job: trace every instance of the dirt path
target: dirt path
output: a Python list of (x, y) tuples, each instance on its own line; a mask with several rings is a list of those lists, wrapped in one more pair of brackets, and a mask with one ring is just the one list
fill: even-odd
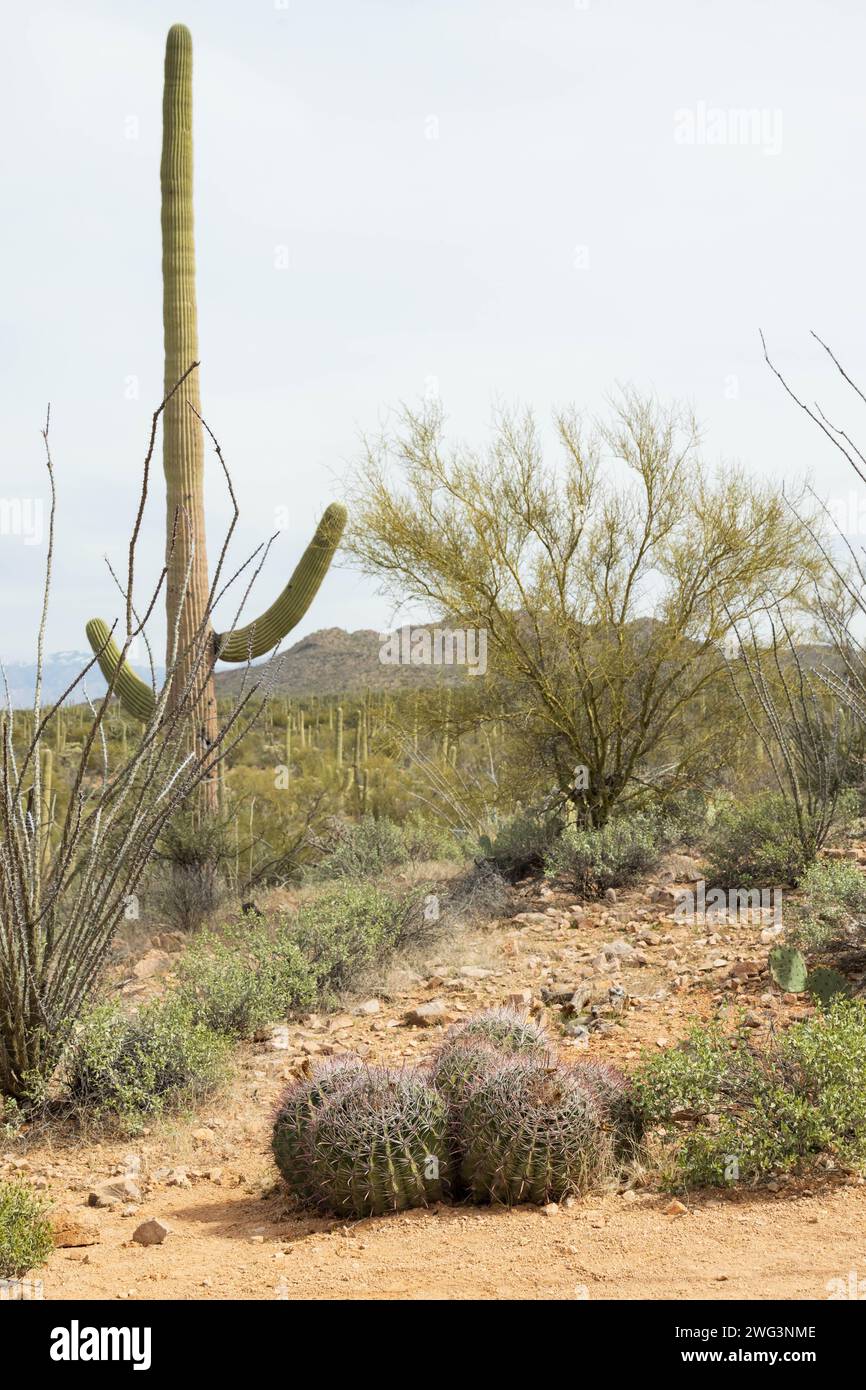
[[(435, 1046), (442, 1028), (406, 1026), (407, 1009), (441, 1000), (447, 1021), (524, 993), (536, 1003), (584, 981), (603, 1002), (611, 985), (623, 987), (630, 1003), (601, 1003), (601, 1027), (587, 1038), (561, 1038), (564, 1055), (591, 1055), (633, 1064), (643, 1048), (666, 1046), (685, 1034), (691, 1018), (708, 1015), (727, 999), (745, 1004), (757, 1029), (803, 1009), (770, 994), (764, 973), (768, 944), (761, 941), (762, 924), (679, 927), (647, 890), (588, 911), (579, 922), (567, 898), (546, 893), (527, 902), (524, 915), (487, 930), (465, 934), (420, 977), (409, 970), (395, 971), (376, 1011), (309, 1019), (243, 1049), (235, 1086), (193, 1118), (124, 1143), (50, 1147), (44, 1144), (0, 1156), (0, 1171), (18, 1169), (91, 1230), (97, 1244), (57, 1250), (40, 1273), (48, 1299), (295, 1299), (632, 1298), (825, 1299), (831, 1280), (866, 1279), (866, 1187), (830, 1174), (808, 1187), (698, 1195), (681, 1215), (665, 1214), (670, 1197), (639, 1184), (547, 1210), (447, 1207), (349, 1224), (293, 1213), (276, 1181), (268, 1149), (270, 1113), (284, 1083), (313, 1057), (357, 1050), (375, 1061), (417, 1061)], [(140, 1191), (125, 1207), (87, 1208), (88, 1193), (98, 1184), (127, 1173)], [(153, 1216), (171, 1228), (163, 1244), (146, 1248), (131, 1241), (133, 1229)], [(554, 1027), (564, 1021), (555, 1002), (545, 1010)], [(631, 949), (612, 955), (601, 950), (617, 940)]]

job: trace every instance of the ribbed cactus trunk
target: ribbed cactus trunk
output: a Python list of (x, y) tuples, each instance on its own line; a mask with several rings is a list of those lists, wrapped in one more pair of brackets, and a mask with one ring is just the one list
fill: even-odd
[[(198, 370), (194, 371), (167, 405), (163, 419), (163, 457), (167, 491), (167, 649), (169, 662), (177, 641), (172, 701), (176, 701), (191, 680), (195, 680), (196, 698), (190, 732), (191, 743), (212, 743), (217, 733), (217, 711), (211, 651), (193, 675), (201, 650), (200, 638), (207, 611), (209, 590), (203, 485), (204, 457), (202, 426), (194, 411), (201, 411)], [(163, 140), (160, 166), (165, 374), (164, 383), (166, 395), (198, 357), (198, 344), (193, 213), (192, 82), (192, 37), (185, 25), (175, 25), (169, 30), (166, 47), (163, 107)], [(206, 809), (217, 808), (217, 781), (214, 775), (203, 787)]]

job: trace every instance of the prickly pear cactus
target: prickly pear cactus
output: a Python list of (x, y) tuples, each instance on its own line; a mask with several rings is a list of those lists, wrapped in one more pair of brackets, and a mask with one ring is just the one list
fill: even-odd
[(789, 993), (802, 993), (807, 987), (807, 969), (805, 961), (801, 953), (793, 947), (778, 945), (769, 952), (769, 967), (772, 978), (781, 989)]
[(845, 976), (831, 967), (824, 967), (820, 966), (808, 972), (806, 987), (809, 994), (826, 1008), (840, 998), (850, 996), (851, 992), (851, 985)]
[(614, 1167), (613, 1141), (595, 1093), (576, 1072), (535, 1056), (518, 1055), (504, 1059), (489, 1075), (483, 1077), (470, 1089), (459, 1113), (459, 1132), (462, 1154), (461, 1177), (468, 1192), (478, 1201), (547, 1203), (589, 1188)]

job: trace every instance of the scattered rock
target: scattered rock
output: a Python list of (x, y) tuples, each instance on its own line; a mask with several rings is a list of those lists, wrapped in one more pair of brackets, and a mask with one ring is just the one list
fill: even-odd
[(161, 1245), (170, 1232), (170, 1228), (159, 1220), (154, 1218), (140, 1224), (133, 1233), (133, 1241), (144, 1246)]
[(54, 1245), (58, 1248), (73, 1248), (89, 1246), (99, 1243), (100, 1237), (98, 1229), (94, 1224), (82, 1221), (66, 1208), (56, 1208), (51, 1215), (52, 1230)]
[(362, 1016), (372, 1016), (377, 1015), (380, 1011), (380, 1001), (376, 998), (369, 998), (356, 1006), (354, 1010), (355, 1013)]
[(622, 1012), (625, 1008), (627, 997), (625, 989), (620, 985), (612, 985), (608, 992), (608, 999), (611, 1007), (617, 1012)]
[(159, 949), (150, 949), (133, 967), (132, 972), (138, 981), (149, 979), (156, 975), (163, 973), (171, 968), (171, 961), (167, 951)]
[(187, 939), (183, 932), (165, 932), (154, 935), (151, 939), (151, 945), (164, 952), (175, 953), (183, 950)]
[(449, 1018), (448, 1010), (444, 1000), (440, 999), (435, 999), (416, 1006), (409, 1010), (404, 1016), (404, 1023), (409, 1026), (427, 1027), (446, 1022)]
[(679, 1216), (687, 1213), (687, 1209), (685, 1205), (677, 1199), (673, 1199), (664, 1210), (664, 1214), (670, 1216)]
[(533, 1001), (532, 991), (527, 989), (512, 993), (506, 997), (506, 1002), (511, 1008), (522, 1009), (529, 1008)]
[(760, 939), (763, 944), (770, 944), (778, 939), (784, 934), (785, 928), (783, 924), (780, 924), (772, 926), (766, 927), (761, 930)]
[(673, 907), (677, 904), (679, 895), (672, 889), (668, 887), (657, 887), (651, 892), (650, 899), (652, 902), (666, 906)]
[(542, 1000), (545, 1004), (556, 1005), (573, 1005), (573, 1000), (576, 994), (575, 987), (573, 985), (564, 987), (558, 986), (550, 988), (543, 987), (540, 992)]
[(138, 1203), (143, 1199), (139, 1186), (130, 1178), (119, 1178), (98, 1184), (88, 1195), (87, 1204), (92, 1207), (101, 1208), (119, 1206), (126, 1203)]

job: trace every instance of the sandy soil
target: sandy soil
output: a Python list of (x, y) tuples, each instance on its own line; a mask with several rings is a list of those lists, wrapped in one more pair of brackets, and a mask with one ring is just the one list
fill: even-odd
[[(548, 890), (528, 889), (522, 917), (461, 934), (421, 971), (397, 968), (378, 995), (380, 1012), (311, 1018), (242, 1049), (234, 1087), (193, 1117), (159, 1127), (134, 1141), (71, 1145), (43, 1140), (0, 1154), (0, 1171), (18, 1170), (90, 1228), (97, 1244), (56, 1250), (41, 1274), (47, 1299), (585, 1299), (825, 1299), (833, 1279), (866, 1278), (866, 1187), (838, 1172), (770, 1190), (696, 1194), (681, 1214), (668, 1214), (669, 1197), (635, 1174), (629, 1186), (550, 1209), (446, 1207), (349, 1224), (297, 1214), (279, 1187), (268, 1149), (270, 1115), (282, 1087), (315, 1057), (357, 1050), (374, 1061), (411, 1062), (433, 1050), (448, 1021), (526, 990), (542, 1008), (541, 993), (591, 980), (595, 989), (622, 984), (630, 1001), (622, 1014), (610, 1008), (589, 1041), (561, 1038), (564, 1056), (596, 1056), (633, 1066), (643, 1050), (670, 1045), (685, 1034), (694, 1016), (706, 1017), (726, 1003), (744, 1003), (756, 1028), (776, 1027), (804, 1012), (801, 1002), (770, 992), (760, 922), (687, 927), (673, 923), (669, 904), (652, 902), (651, 884), (645, 892), (621, 895), (619, 903), (590, 907), (579, 923), (569, 911), (572, 899)], [(142, 1198), (119, 1207), (91, 1209), (86, 1200), (96, 1184), (130, 1173)], [(403, 1022), (407, 1009), (434, 998), (445, 1002), (445, 1024), (421, 1028)], [(153, 1216), (171, 1228), (163, 1244), (144, 1248), (131, 1240), (134, 1229)], [(623, 940), (636, 949), (619, 967), (598, 955), (603, 944)], [(544, 1010), (555, 1029), (563, 1022), (558, 1005)]]

